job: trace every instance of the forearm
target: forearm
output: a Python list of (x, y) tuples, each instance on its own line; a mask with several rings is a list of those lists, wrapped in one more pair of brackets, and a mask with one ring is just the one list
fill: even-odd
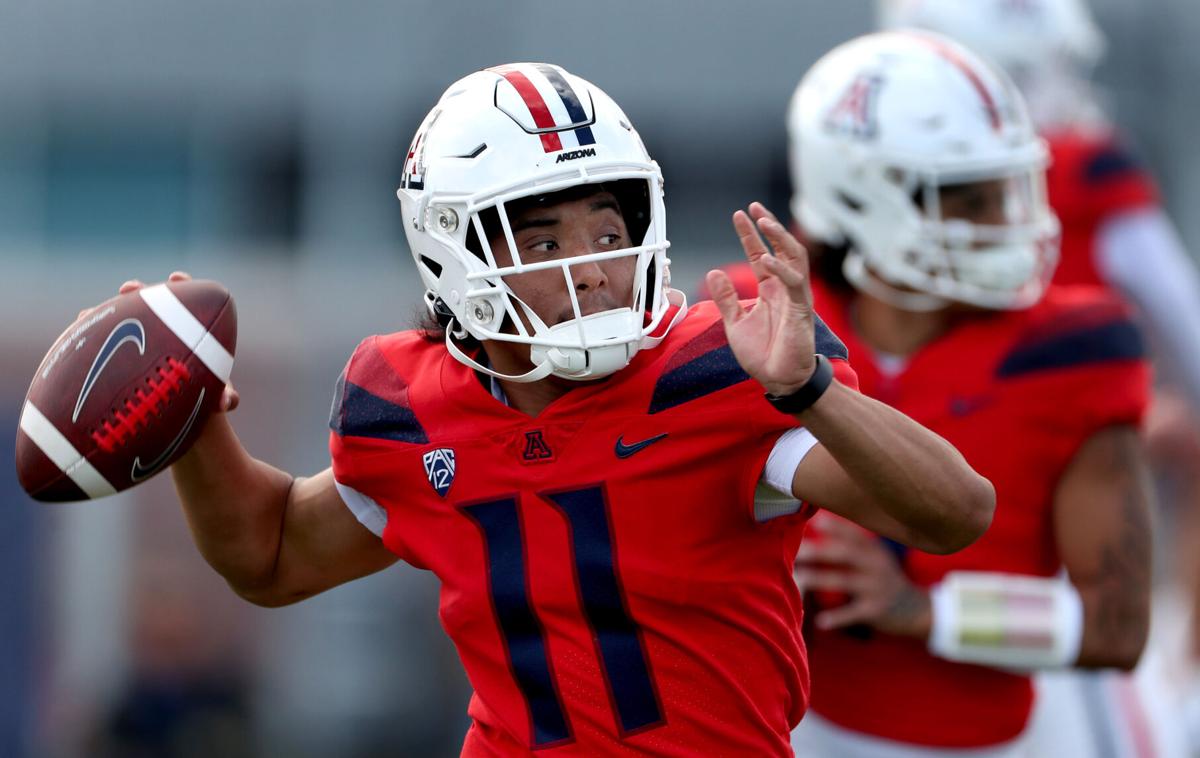
[(835, 382), (815, 404), (798, 416), (861, 491), (888, 517), (907, 529), (906, 543), (931, 552), (951, 552), (966, 546), (979, 537), (991, 522), (995, 499), (991, 483), (977, 474), (948, 442), (896, 410)]
[(175, 485), (195, 542), (204, 558), (239, 594), (246, 595), (271, 582), (279, 555), (288, 496), (294, 481), (292, 476), (250, 456), (241, 444), (224, 413), (210, 419), (193, 448), (171, 468)]
[(1084, 443), (1063, 476), (1056, 493), (1054, 516), (1057, 547), (1067, 572), (1082, 601), (1083, 629), (1077, 665), (1085, 667), (1115, 667), (1128, 669), (1136, 665), (1148, 635), (1151, 591), (1152, 536), (1149, 476), (1134, 427), (1123, 425), (1100, 430)]
[(1136, 666), (1148, 638), (1150, 607), (1150, 589), (1147, 584), (1144, 592), (1133, 594), (1106, 592), (1102, 589), (1081, 588), (1080, 593), (1083, 603), (1084, 626), (1077, 666), (1085, 668), (1115, 668), (1131, 670)]

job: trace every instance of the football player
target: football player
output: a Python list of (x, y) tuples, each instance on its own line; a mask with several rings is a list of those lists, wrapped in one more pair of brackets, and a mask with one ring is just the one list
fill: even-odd
[(1136, 429), (1146, 402), (1148, 377), (1139, 335), (1122, 303), (1097, 288), (1046, 288), (1055, 264), (1057, 223), (1044, 197), (1045, 146), (1035, 132), (1019, 94), (1003, 73), (944, 37), (916, 32), (871, 34), (838, 47), (818, 61), (802, 80), (788, 108), (794, 214), (828, 278), (813, 282), (815, 307), (846, 340), (864, 390), (943, 434), (997, 487), (996, 521), (980, 541), (952, 557), (904, 548), (827, 513), (815, 517), (797, 558), (797, 581), (808, 591), (813, 705), (793, 737), (797, 755), (863, 757), (1020, 755), (1034, 696), (1028, 669), (1067, 666), (1130, 668), (1137, 662), (1147, 633), (1150, 538), (1145, 477)]
[[(938, 554), (960, 549), (982, 534), (991, 518), (994, 492), (943, 439), (856, 390), (842, 344), (813, 314), (804, 249), (766, 209), (755, 203), (732, 223), (759, 282), (761, 299), (746, 309), (720, 271), (709, 274), (716, 301), (687, 308), (669, 280), (661, 175), (626, 115), (604, 91), (554, 65), (521, 63), (479, 71), (451, 85), (420, 126), (406, 160), (399, 196), (407, 237), (434, 324), (425, 330), (370, 337), (357, 347), (337, 385), (331, 420), (331, 469), (298, 479), (248, 455), (224, 416), (216, 417), (172, 472), (197, 543), (205, 557), (242, 597), (265, 606), (286, 605), (404, 560), (441, 580), (440, 616), (474, 688), (464, 755), (734, 754), (788, 755), (790, 730), (807, 708), (808, 678), (792, 564), (810, 510), (818, 504), (894, 539)], [(756, 509), (754, 491), (760, 485), (786, 493), (788, 501)]]
[[(1200, 414), (1200, 283), (1194, 264), (1161, 206), (1154, 180), (1133, 155), (1101, 106), (1090, 77), (1107, 44), (1085, 0), (878, 0), (878, 22), (883, 28), (921, 27), (950, 36), (1006, 69), (1026, 98), (1035, 124), (1050, 146), (1051, 163), (1048, 172), (1049, 201), (1062, 223), (1061, 257), (1054, 282), (1107, 285), (1136, 305), (1155, 338), (1155, 363), (1166, 372), (1155, 390), (1144, 432), (1155, 469), (1172, 482), (1172, 502), (1166, 504), (1174, 555), (1171, 579), (1156, 596), (1155, 634), (1139, 676), (1142, 694), (1160, 705), (1142, 704), (1156, 711), (1166, 704), (1161, 695), (1180, 689), (1154, 679), (1160, 674), (1176, 682), (1181, 679), (1178, 663), (1188, 654), (1181, 641), (1185, 601), (1175, 595), (1173, 582), (1200, 590), (1191, 553), (1200, 531), (1200, 442), (1196, 421)], [(1146, 717), (1132, 712), (1128, 683), (1110, 675), (1066, 681), (1063, 675), (1048, 675), (1042, 679), (1050, 688), (1041, 704), (1062, 703), (1086, 690), (1090, 701), (1107, 703), (1101, 711), (1089, 705), (1090, 717), (1073, 719), (1077, 724), (1090, 720), (1097, 738), (1104, 744), (1125, 744), (1127, 753), (1136, 754), (1133, 723)], [(1179, 719), (1173, 713), (1153, 716), (1162, 734)], [(1192, 629), (1200, 645), (1200, 625)]]

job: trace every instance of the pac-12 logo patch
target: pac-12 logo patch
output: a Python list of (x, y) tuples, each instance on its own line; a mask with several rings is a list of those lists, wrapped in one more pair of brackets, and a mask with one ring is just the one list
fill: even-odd
[(444, 497), (453, 483), (455, 472), (455, 452), (449, 448), (439, 448), (428, 452), (423, 455), (423, 463), (430, 484), (440, 496)]

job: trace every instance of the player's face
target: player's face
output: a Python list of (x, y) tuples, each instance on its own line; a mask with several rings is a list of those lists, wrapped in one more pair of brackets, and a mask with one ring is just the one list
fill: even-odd
[[(511, 217), (510, 222), (517, 250), (522, 262), (526, 264), (565, 260), (587, 254), (629, 248), (632, 244), (615, 196), (608, 192), (599, 193), (549, 206), (530, 208)], [(632, 305), (636, 258), (629, 256), (569, 266), (570, 278), (583, 316)], [(529, 306), (548, 327), (575, 318), (567, 288), (567, 280), (561, 268), (555, 267), (506, 277), (505, 281), (517, 297)], [(513, 265), (512, 257), (503, 235), (489, 241), (500, 266)]]
[(939, 200), (943, 219), (956, 219), (984, 225), (1004, 225), (1010, 222), (1009, 193), (1009, 179), (996, 179), (987, 181), (943, 186), (939, 190)]

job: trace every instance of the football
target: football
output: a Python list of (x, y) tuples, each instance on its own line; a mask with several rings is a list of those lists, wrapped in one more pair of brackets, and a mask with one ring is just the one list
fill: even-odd
[(236, 310), (229, 292), (215, 281), (193, 280), (159, 284), (122, 294), (86, 311), (56, 339), (35, 373), (23, 406), (16, 443), (16, 466), (20, 483), (28, 494), (40, 501), (67, 501), (99, 498), (132, 487), (162, 471), (187, 451), (220, 399), (232, 367), (236, 338)]

